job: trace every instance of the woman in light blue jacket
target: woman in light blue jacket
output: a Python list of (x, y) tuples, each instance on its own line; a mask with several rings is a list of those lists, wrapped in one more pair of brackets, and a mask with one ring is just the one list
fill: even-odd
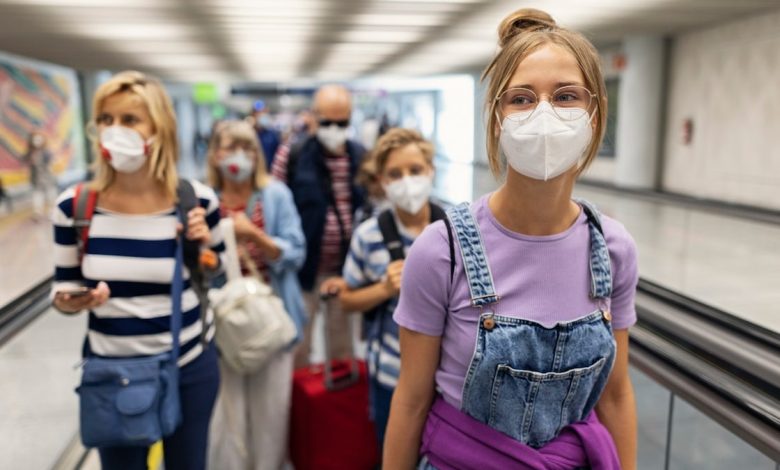
[[(208, 180), (219, 194), (222, 217), (232, 217), (238, 246), (247, 253), (261, 275), (283, 302), (301, 337), (306, 316), (297, 273), (304, 261), (306, 250), (300, 219), (288, 187), (267, 175), (264, 156), (254, 130), (244, 121), (227, 121), (216, 127), (209, 149)], [(293, 362), (292, 347), (279, 352), (259, 371), (243, 376), (221, 363), (221, 387), (212, 422), (209, 457), (211, 469), (280, 469), (286, 456)], [(247, 274), (248, 270), (242, 261), (242, 271)]]

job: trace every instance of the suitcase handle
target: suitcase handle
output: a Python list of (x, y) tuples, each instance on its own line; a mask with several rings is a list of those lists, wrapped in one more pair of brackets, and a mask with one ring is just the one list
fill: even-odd
[[(320, 295), (322, 317), (325, 334), (324, 336), (325, 362), (323, 366), (324, 383), (327, 390), (331, 391), (342, 390), (358, 382), (360, 376), (358, 361), (352, 355), (347, 361), (339, 360), (331, 360), (328, 333), (328, 314), (327, 303), (337, 297), (338, 293), (325, 293)], [(353, 322), (349, 321), (349, 332), (350, 338), (354, 340)], [(349, 370), (347, 370), (347, 363), (349, 363)]]

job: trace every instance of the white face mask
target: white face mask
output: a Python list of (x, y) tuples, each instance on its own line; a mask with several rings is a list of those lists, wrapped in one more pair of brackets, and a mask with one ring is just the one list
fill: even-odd
[(100, 145), (103, 151), (103, 155), (108, 160), (110, 165), (118, 172), (125, 173), (133, 173), (139, 170), (145, 163), (147, 156), (147, 146), (148, 142), (144, 142), (142, 135), (138, 132), (132, 129), (122, 126), (115, 125), (105, 128), (100, 135)]
[(395, 206), (403, 210), (409, 214), (417, 214), (428, 201), (432, 190), (433, 180), (431, 175), (417, 175), (413, 176), (406, 176), (389, 184), (383, 186), (388, 200)]
[(238, 183), (244, 182), (252, 175), (253, 165), (252, 159), (243, 151), (238, 151), (233, 153), (219, 162), (219, 168), (223, 177)]
[(543, 100), (537, 107), (530, 119), (524, 120), (532, 112), (516, 114), (503, 120), (500, 138), (501, 149), (511, 167), (516, 171), (528, 177), (545, 181), (563, 174), (574, 166), (582, 157), (592, 138), (591, 115), (578, 108), (557, 108), (558, 113), (582, 114), (582, 116), (570, 121), (564, 121), (558, 117), (549, 102)]
[(317, 137), (318, 139), (326, 149), (333, 153), (339, 152), (347, 139), (347, 128), (342, 128), (335, 124), (332, 124), (327, 127), (320, 127), (317, 131)]

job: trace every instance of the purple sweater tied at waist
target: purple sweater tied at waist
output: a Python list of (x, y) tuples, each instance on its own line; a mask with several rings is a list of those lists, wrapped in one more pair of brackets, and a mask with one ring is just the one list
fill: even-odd
[(539, 449), (532, 448), (476, 420), (449, 404), (439, 396), (435, 401), (428, 416), (422, 438), (421, 455), (425, 455), (433, 466), (440, 470), (503, 470), (507, 469), (528, 470), (570, 470), (581, 466), (595, 470), (621, 470), (614, 441), (593, 411), (585, 420), (565, 427), (557, 437)]

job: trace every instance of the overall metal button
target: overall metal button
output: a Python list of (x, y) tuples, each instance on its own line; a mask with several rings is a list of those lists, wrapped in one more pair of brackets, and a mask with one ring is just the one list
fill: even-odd
[(609, 310), (605, 310), (603, 313), (603, 317), (605, 321), (610, 322), (611, 322), (612, 318), (611, 312)]
[(120, 382), (122, 386), (126, 386), (129, 385), (130, 381), (128, 378), (122, 377), (124, 378), (121, 378)]
[(489, 331), (495, 328), (495, 321), (492, 316), (488, 316), (483, 319), (482, 324), (485, 329)]

